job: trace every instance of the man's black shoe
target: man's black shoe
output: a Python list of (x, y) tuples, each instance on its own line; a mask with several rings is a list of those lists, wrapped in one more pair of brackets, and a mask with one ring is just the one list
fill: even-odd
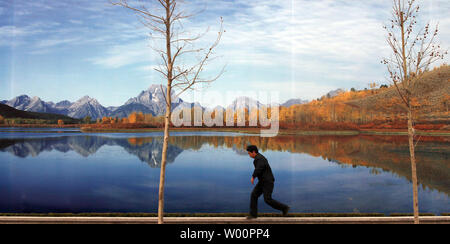
[(290, 207), (288, 207), (282, 211), (282, 216), (285, 217), (287, 216), (290, 209)]
[(257, 216), (248, 215), (246, 218), (248, 220), (253, 220), (257, 218)]

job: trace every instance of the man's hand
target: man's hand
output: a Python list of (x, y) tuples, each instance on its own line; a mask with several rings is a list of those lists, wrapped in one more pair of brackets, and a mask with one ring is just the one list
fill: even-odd
[(254, 183), (254, 177), (252, 177), (251, 180), (252, 186)]

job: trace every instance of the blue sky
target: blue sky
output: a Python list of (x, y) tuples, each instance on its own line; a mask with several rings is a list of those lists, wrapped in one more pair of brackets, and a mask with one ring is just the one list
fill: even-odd
[[(389, 20), (392, 0), (357, 1), (347, 0), (257, 0), (253, 1), (237, 0), (194, 0), (184, 3), (188, 13), (204, 9), (200, 14), (184, 23), (185, 29), (191, 33), (201, 33), (210, 28), (208, 33), (196, 44), (202, 46), (212, 43), (219, 28), (219, 19), (223, 16), (225, 32), (216, 52), (218, 57), (206, 70), (206, 76), (212, 76), (226, 64), (226, 71), (218, 80), (207, 87), (199, 86), (201, 94), (243, 94), (247, 91), (279, 91), (281, 103), (290, 98), (314, 99), (333, 89), (340, 88), (348, 89), (352, 87), (363, 89), (371, 82), (386, 83), (386, 69), (379, 61), (389, 54), (382, 25)], [(62, 100), (75, 101), (86, 95), (96, 98), (103, 106), (119, 106), (151, 85), (164, 83), (162, 77), (151, 69), (161, 62), (150, 46), (158, 46), (158, 40), (149, 38), (148, 31), (131, 11), (118, 6), (111, 6), (107, 0), (1, 0), (0, 8), (0, 100), (8, 100), (19, 95), (37, 96), (46, 101), (58, 102)], [(439, 39), (443, 47), (450, 47), (450, 3), (445, 0), (422, 0), (421, 18), (440, 25)], [(187, 101), (200, 100), (199, 96), (194, 97), (190, 92), (181, 97)], [(210, 101), (211, 105), (230, 102), (230, 98), (223, 101)]]

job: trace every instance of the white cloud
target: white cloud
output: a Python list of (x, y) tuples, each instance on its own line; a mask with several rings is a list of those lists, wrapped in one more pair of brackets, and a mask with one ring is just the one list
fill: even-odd
[[(299, 60), (305, 55), (321, 58), (337, 58), (348, 61), (364, 58), (372, 58), (374, 54), (378, 53), (384, 41), (384, 35), (381, 21), (373, 16), (371, 6), (367, 4), (338, 5), (333, 1), (291, 1), (289, 5), (284, 1), (279, 2), (267, 1), (252, 1), (249, 11), (242, 13), (238, 13), (230, 20), (229, 27), (222, 44), (228, 47), (239, 47), (241, 58), (256, 53), (266, 55), (268, 60), (288, 59), (293, 55)], [(241, 60), (234, 52), (234, 60)]]
[(249, 85), (252, 90), (256, 92), (278, 92), (280, 95), (280, 102), (283, 102), (289, 98), (294, 97), (298, 97), (304, 99), (312, 100), (325, 94), (331, 90), (338, 88), (330, 84), (317, 82), (305, 81), (275, 81), (273, 82), (251, 82)]
[(101, 65), (108, 68), (119, 68), (127, 65), (141, 63), (149, 63), (152, 59), (152, 50), (148, 48), (146, 42), (141, 41), (133, 43), (121, 45), (115, 45), (108, 49), (107, 53), (103, 56), (89, 59), (92, 63), (97, 65)]
[[(371, 1), (333, 0), (294, 0), (288, 1), (258, 0), (254, 1), (242, 0), (194, 0), (185, 2), (188, 12), (196, 12), (204, 6), (207, 8), (197, 16), (186, 21), (183, 25), (190, 34), (202, 33), (210, 26), (210, 31), (195, 44), (200, 47), (208, 46), (215, 40), (219, 26), (219, 17), (223, 15), (225, 32), (216, 52), (221, 57), (219, 63), (227, 63), (227, 73), (219, 82), (234, 84), (238, 81), (250, 80), (249, 86), (253, 88), (263, 86), (267, 89), (280, 90), (284, 95), (312, 99), (340, 86), (348, 88), (361, 84), (365, 85), (370, 81), (382, 81), (385, 76), (385, 69), (380, 63), (381, 58), (390, 55), (382, 25), (389, 21), (392, 1), (388, 0)], [(80, 47), (95, 48), (91, 57), (84, 59), (98, 66), (114, 69), (130, 65), (137, 72), (148, 73), (153, 64), (161, 63), (160, 57), (148, 46), (158, 42), (149, 42), (147, 29), (140, 24), (133, 12), (117, 6), (110, 6), (107, 1), (97, 1), (79, 0), (76, 5), (71, 1), (37, 1), (14, 1), (15, 9), (32, 12), (26, 15), (49, 13), (54, 10), (63, 13), (68, 9), (78, 14), (71, 15), (66, 19), (58, 17), (39, 20), (36, 24), (17, 21), (27, 16), (18, 16), (14, 25), (0, 26), (0, 45), (20, 45), (35, 54), (50, 53), (62, 47), (70, 48), (76, 45)], [(440, 31), (439, 36), (442, 46), (450, 48), (450, 5), (447, 0), (428, 0), (418, 2), (423, 6), (421, 14), (423, 20), (439, 21)], [(54, 23), (57, 18), (63, 23), (73, 23), (68, 25)], [(94, 21), (90, 16), (99, 17)], [(278, 74), (284, 76), (277, 79)], [(448, 55), (445, 62), (450, 60)]]
[(72, 19), (68, 21), (70, 22), (70, 23), (79, 25), (84, 23), (82, 22), (84, 21), (79, 20), (76, 20)]
[(77, 43), (82, 38), (69, 38), (65, 39), (47, 39), (39, 41), (38, 42), (36, 45), (36, 47), (41, 48), (46, 48), (55, 46), (63, 44)]
[(146, 72), (152, 72), (156, 69), (160, 69), (161, 67), (158, 65), (142, 65), (144, 66), (140, 66), (136, 68), (136, 70)]
[[(204, 0), (193, 1), (192, 6), (206, 4), (207, 8), (201, 15), (183, 25), (194, 33), (199, 33), (211, 26), (211, 31), (198, 42), (199, 47), (206, 45), (215, 39), (219, 23), (218, 14), (225, 13), (224, 20), (225, 32), (217, 50), (223, 56), (221, 60), (228, 64), (228, 71), (234, 73), (233, 69), (250, 69), (259, 70), (259, 76), (272, 75), (275, 70), (290, 73), (291, 79), (285, 82), (269, 81), (254, 83), (252, 87), (263, 87), (281, 91), (285, 94), (303, 98), (312, 99), (340, 86), (345, 88), (366, 86), (371, 81), (384, 82), (385, 77), (384, 68), (380, 63), (381, 58), (389, 55), (390, 51), (385, 39), (385, 31), (381, 26), (389, 21), (392, 1), (360, 1), (308, 0), (286, 1), (261, 0), (255, 1), (237, 0), (232, 3), (228, 1), (214, 1), (214, 5)], [(422, 14), (425, 20), (431, 17), (438, 18), (440, 23), (440, 38), (443, 45), (449, 42), (450, 18), (447, 14), (450, 7), (448, 1), (435, 0), (421, 3), (425, 9)]]
[(4, 38), (13, 37), (19, 37), (31, 35), (42, 32), (41, 30), (37, 29), (36, 29), (32, 26), (23, 27), (19, 27), (12, 25), (9, 25), (5, 26), (1, 26), (0, 29), (0, 37)]
[(0, 46), (19, 46), (26, 43), (27, 38), (40, 34), (45, 32), (45, 25), (40, 22), (26, 26), (22, 26), (10, 25), (0, 26)]

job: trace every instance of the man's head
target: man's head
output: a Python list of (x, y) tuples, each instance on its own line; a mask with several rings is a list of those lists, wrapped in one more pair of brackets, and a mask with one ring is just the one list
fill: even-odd
[(258, 153), (258, 148), (254, 145), (248, 145), (246, 151), (247, 149), (248, 154), (251, 158), (255, 158)]

